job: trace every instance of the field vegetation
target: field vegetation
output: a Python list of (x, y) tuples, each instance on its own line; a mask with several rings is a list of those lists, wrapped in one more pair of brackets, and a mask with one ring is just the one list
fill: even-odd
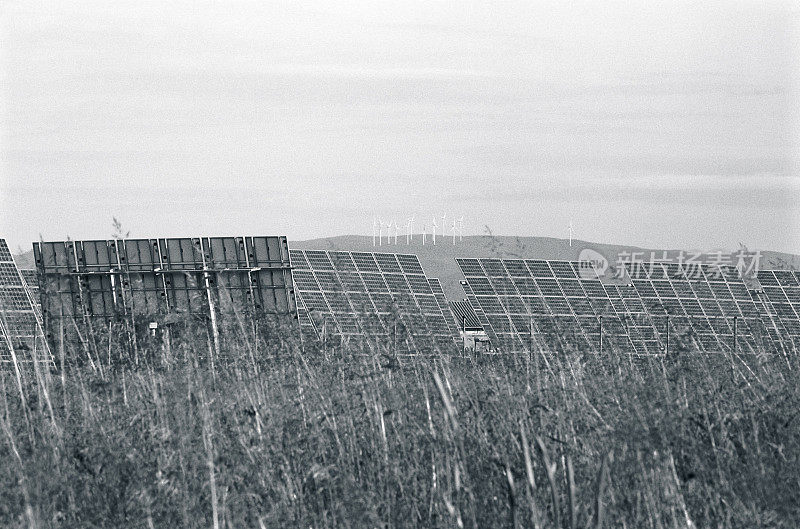
[(201, 331), (165, 346), (140, 342), (141, 354), (120, 360), (115, 351), (57, 348), (54, 367), (30, 362), (0, 371), (0, 527), (236, 527), (521, 527), (548, 528), (797, 527), (800, 523), (800, 381), (797, 358), (778, 355), (746, 356), (675, 353), (667, 357), (632, 358), (609, 351), (602, 354), (464, 355), (458, 350), (417, 357), (346, 347), (318, 347), (283, 341), (255, 344), (242, 340), (225, 342), (218, 357)]

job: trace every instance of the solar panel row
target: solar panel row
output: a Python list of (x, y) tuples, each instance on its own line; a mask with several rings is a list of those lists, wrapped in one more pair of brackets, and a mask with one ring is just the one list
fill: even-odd
[(429, 350), (452, 342), (454, 335), (451, 319), (443, 310), (444, 295), (438, 282), (432, 283), (441, 298), (437, 299), (431, 280), (426, 277), (417, 257), (413, 255), (359, 252), (341, 252), (291, 249), (290, 255), (298, 304), (298, 316), (306, 337), (365, 337), (397, 340), (410, 350)]
[(18, 269), (4, 239), (0, 239), (0, 363), (10, 361), (15, 358), (19, 361), (28, 361), (33, 358), (31, 353), (42, 354), (49, 361), (53, 361), (44, 339), (41, 317), (37, 309), (33, 292), (29, 289), (28, 284), (31, 277), (27, 272), (24, 276)]
[[(0, 304), (6, 317), (2, 337), (23, 340), (43, 317), (46, 323), (79, 317), (106, 319), (139, 314), (148, 316), (180, 313), (208, 315), (211, 302), (220, 314), (243, 310), (255, 313), (290, 314), (296, 311), (306, 336), (400, 336), (410, 350), (425, 350), (452, 341), (460, 330), (438, 280), (426, 277), (417, 256), (385, 253), (288, 250), (284, 237), (232, 237), (228, 238), (142, 239), (37, 243), (34, 248), (38, 271), (18, 271), (6, 245), (0, 243)], [(466, 279), (462, 283), (476, 320), (497, 347), (595, 350), (607, 345), (629, 352), (653, 354), (664, 350), (667, 341), (706, 351), (737, 349), (748, 351), (797, 349), (800, 344), (800, 278), (795, 271), (759, 271), (760, 290), (750, 290), (733, 268), (703, 264), (630, 263), (625, 266), (630, 285), (605, 285), (588, 262), (511, 259), (456, 259)], [(32, 300), (41, 284), (42, 312)]]

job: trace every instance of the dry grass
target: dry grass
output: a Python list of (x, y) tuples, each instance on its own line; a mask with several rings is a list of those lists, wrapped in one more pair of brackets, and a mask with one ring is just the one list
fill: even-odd
[(800, 380), (795, 359), (712, 356), (679, 353), (668, 359), (631, 359), (614, 355), (519, 356), (398, 358), (327, 348), (324, 352), (287, 343), (254, 346), (245, 340), (227, 342), (223, 358), (210, 361), (207, 335), (173, 344), (167, 352), (137, 356), (137, 362), (112, 362), (113, 354), (100, 348), (83, 351), (63, 350), (57, 370), (24, 368), (20, 386), (12, 369), (0, 374), (0, 527), (559, 527), (797, 527), (800, 523), (800, 422)]

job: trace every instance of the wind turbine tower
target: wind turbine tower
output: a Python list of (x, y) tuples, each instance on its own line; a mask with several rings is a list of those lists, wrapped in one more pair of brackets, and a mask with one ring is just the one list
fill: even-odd
[(569, 246), (572, 247), (573, 233), (573, 224), (572, 219), (570, 219), (569, 228)]

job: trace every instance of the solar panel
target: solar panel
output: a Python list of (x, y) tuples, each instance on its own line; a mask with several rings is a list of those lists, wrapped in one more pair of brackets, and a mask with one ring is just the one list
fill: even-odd
[(403, 271), (398, 262), (396, 254), (376, 253), (374, 257), (382, 273), (389, 273), (402, 274)]
[(38, 359), (52, 362), (53, 360), (44, 337), (40, 309), (38, 302), (38, 280), (35, 271), (27, 270), (23, 272), (17, 268), (12, 255), (4, 239), (0, 239), (0, 363), (9, 362), (15, 359), (19, 361), (32, 361), (34, 351)]
[(43, 242), (34, 244), (34, 254), (39, 274), (43, 315), (48, 338), (55, 339), (61, 322), (66, 320), (64, 327), (72, 329), (74, 320), (82, 333), (90, 331), (96, 323), (104, 328), (108, 321), (142, 323), (136, 318), (159, 321), (179, 316), (181, 320), (211, 321), (215, 329), (218, 316), (221, 325), (227, 320), (234, 326), (234, 316), (260, 318), (279, 315), (293, 315), (296, 309), (290, 269), (290, 257), (285, 237), (213, 237), (209, 238), (178, 238)]
[(531, 273), (530, 272), (525, 264), (524, 260), (508, 259), (504, 261), (505, 267), (511, 277), (517, 278), (526, 277), (530, 277)]
[[(456, 259), (466, 279), (462, 283), (468, 300), (474, 308), (478, 320), (495, 346), (525, 349), (536, 346), (552, 350), (576, 349), (583, 350), (596, 350), (601, 344), (601, 326), (603, 337), (621, 337), (616, 342), (624, 344), (627, 351), (635, 349), (615, 308), (599, 279), (579, 279), (583, 277), (598, 277), (595, 270), (591, 268), (591, 273), (581, 269), (582, 263), (563, 261), (484, 259)], [(617, 323), (603, 327), (603, 317)]]
[(380, 270), (373, 254), (362, 252), (352, 252), (351, 255), (359, 272), (380, 272)]
[(550, 266), (555, 276), (561, 278), (577, 278), (577, 275), (574, 269), (569, 262), (559, 261), (550, 261)]
[(456, 259), (457, 263), (466, 277), (475, 277), (486, 276), (482, 268), (478, 259)]
[(557, 281), (553, 278), (537, 278), (536, 283), (539, 290), (544, 296), (556, 296), (560, 297), (564, 295), (563, 294), (559, 286)]
[(337, 270), (344, 271), (350, 270), (351, 271), (358, 271), (354, 261), (349, 252), (334, 251), (336, 252), (330, 252), (330, 257), (332, 262), (334, 263)]
[(403, 272), (407, 274), (415, 274), (424, 275), (424, 272), (420, 263), (416, 255), (404, 254), (397, 254), (397, 260), (401, 267)]
[(507, 277), (507, 273), (505, 267), (500, 259), (480, 259), (480, 262), (484, 270), (489, 277), (498, 277), (502, 278)]
[(310, 268), (314, 270), (333, 270), (334, 268), (329, 256), (326, 251), (305, 251), (305, 257)]
[(533, 277), (553, 277), (553, 273), (547, 261), (533, 260), (524, 260)]
[[(326, 322), (326, 336), (343, 338), (354, 337), (361, 339), (368, 338), (367, 344), (371, 347), (374, 339), (397, 338), (399, 347), (412, 351), (427, 351), (449, 340), (451, 344), (456, 332), (440, 283), (426, 277), (417, 257), (413, 255), (381, 253), (293, 250), (293, 255), (297, 254), (299, 262), (307, 263), (308, 270), (295, 270), (298, 302), (309, 308), (306, 314), (300, 314), (302, 326), (316, 331), (318, 337), (322, 337), (317, 320)], [(319, 298), (324, 299), (325, 304), (307, 302)]]

